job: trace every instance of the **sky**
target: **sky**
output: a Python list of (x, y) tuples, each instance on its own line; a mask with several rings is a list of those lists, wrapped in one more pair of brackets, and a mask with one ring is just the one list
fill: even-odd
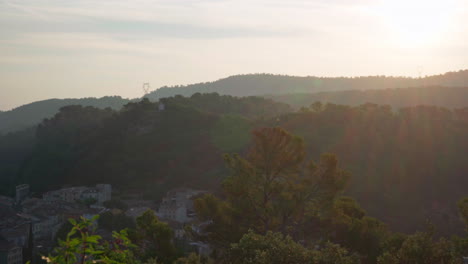
[(0, 0), (0, 110), (7, 110), (30, 102), (51, 98), (75, 98), (117, 95), (128, 98), (143, 96), (142, 83), (150, 82), (152, 90), (162, 86), (212, 81), (232, 75), (254, 73), (267, 73), (306, 76), (357, 76), (380, 75), (412, 76), (437, 74), (468, 68), (468, 0), (241, 0), (98, 0)]

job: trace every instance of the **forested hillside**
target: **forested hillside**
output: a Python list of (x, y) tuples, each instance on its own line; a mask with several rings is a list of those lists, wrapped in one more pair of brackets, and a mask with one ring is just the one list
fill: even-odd
[(35, 191), (43, 191), (66, 184), (90, 184), (102, 182), (112, 183), (118, 188), (137, 188), (149, 198), (156, 199), (168, 189), (183, 186), (214, 190), (227, 174), (222, 157), (223, 153), (243, 153), (248, 149), (250, 131), (255, 128), (280, 126), (304, 138), (306, 145), (307, 156), (316, 160), (321, 153), (331, 152), (338, 156), (341, 166), (351, 173), (350, 185), (347, 192), (357, 199), (369, 213), (389, 223), (396, 230), (413, 231), (422, 226), (427, 218), (435, 223), (441, 231), (448, 234), (461, 232), (462, 226), (456, 213), (455, 203), (465, 194), (468, 183), (468, 160), (465, 152), (468, 146), (468, 107), (452, 110), (431, 106), (418, 106), (393, 111), (387, 106), (368, 104), (355, 107), (331, 104), (325, 105), (317, 103), (293, 113), (287, 105), (260, 98), (238, 98), (213, 94), (197, 94), (189, 98), (178, 96), (161, 100), (165, 110), (159, 110), (159, 105), (146, 100), (136, 103), (129, 103), (119, 111), (91, 107), (71, 106), (62, 108), (58, 114), (40, 124), (35, 134), (28, 131), (14, 133), (0, 138), (0, 168), (4, 187), (23, 182), (30, 183)]
[(458, 221), (455, 202), (467, 193), (465, 186), (468, 186), (468, 157), (465, 152), (468, 147), (468, 108), (450, 110), (433, 106), (423, 106), (403, 108), (395, 113), (387, 106), (368, 104), (355, 107), (328, 104), (324, 106), (315, 103), (310, 109), (304, 109), (300, 112), (288, 114), (281, 117), (279, 122), (274, 120), (265, 125), (269, 126), (278, 125), (304, 138), (310, 155), (317, 158), (320, 153), (328, 152), (336, 154), (340, 159), (342, 166), (352, 173), (349, 191), (371, 215), (376, 216), (393, 226), (397, 226), (405, 231), (413, 230), (415, 222), (423, 223), (428, 218), (442, 227), (445, 232), (453, 232), (456, 228)]
[[(152, 101), (157, 101), (162, 98), (180, 95), (189, 97), (197, 93), (211, 93), (215, 92), (222, 95), (245, 96), (261, 96), (287, 103), (295, 107), (307, 106), (315, 101), (319, 101), (350, 105), (357, 105), (368, 102), (382, 104), (386, 104), (396, 107), (414, 106), (419, 104), (436, 105), (452, 108), (465, 106), (467, 101), (467, 89), (462, 87), (468, 87), (468, 70), (430, 76), (421, 79), (417, 78), (380, 76), (356, 77), (351, 78), (341, 77), (332, 78), (318, 77), (301, 77), (281, 75), (263, 74), (237, 75), (211, 82), (171, 87), (162, 87), (145, 96)], [(104, 108), (108, 107), (117, 110), (130, 101), (137, 101), (141, 99), (128, 100), (117, 96), (110, 96), (101, 98), (65, 99), (53, 99), (35, 102), (4, 112), (0, 112), (0, 135), (37, 125), (42, 119), (51, 117), (57, 113), (60, 107), (71, 105), (93, 106), (99, 108)], [(403, 88), (401, 89), (386, 89), (388, 88)], [(454, 87), (449, 89), (443, 87)], [(382, 88), (387, 90), (381, 92)]]
[(318, 101), (328, 103), (341, 104), (355, 106), (367, 103), (374, 103), (384, 105), (389, 105), (396, 109), (404, 107), (423, 105), (430, 105), (451, 108), (458, 108), (468, 106), (468, 86), (464, 87), (447, 87), (436, 86), (432, 87), (395, 88), (382, 89), (362, 90), (335, 91), (333, 92), (323, 92), (308, 94), (303, 93), (276, 95), (264, 96), (277, 101), (286, 103), (298, 109), (301, 107), (308, 107), (314, 102)]
[(216, 92), (220, 94), (239, 96), (264, 95), (311, 93), (329, 91), (360, 90), (430, 86), (459, 87), (468, 87), (468, 70), (463, 71), (451, 72), (440, 75), (429, 76), (422, 78), (395, 77), (387, 76), (368, 76), (348, 78), (349, 77), (315, 77), (311, 76), (305, 77), (265, 74), (254, 74), (233, 76), (212, 82), (201, 83), (182, 86), (167, 87), (162, 87), (147, 95), (150, 100), (155, 100), (166, 97), (177, 95), (190, 96), (195, 93), (205, 93)]
[(10, 132), (35, 126), (45, 118), (49, 118), (56, 114), (61, 107), (69, 105), (76, 105), (91, 106), (99, 108), (105, 108), (109, 107), (113, 109), (119, 109), (130, 100), (124, 99), (118, 96), (106, 96), (108, 97), (96, 98), (68, 99), (52, 99), (30, 103), (5, 112), (0, 112), (0, 134), (4, 134)]
[[(72, 184), (80, 183), (107, 182), (124, 186), (157, 186), (160, 182), (174, 185), (183, 183), (190, 184), (190, 175), (198, 177), (206, 177), (207, 173), (216, 173), (220, 169), (221, 153), (242, 150), (246, 143), (251, 121), (261, 117), (265, 118), (292, 111), (287, 105), (262, 98), (236, 98), (214, 94), (206, 95), (195, 95), (190, 98), (177, 97), (163, 99), (164, 110), (160, 111), (157, 103), (152, 103), (147, 100), (137, 103), (129, 103), (119, 111), (78, 106), (69, 106), (61, 108), (59, 113), (52, 118), (44, 120), (38, 127), (34, 138), (18, 140), (23, 134), (19, 132), (4, 136), (4, 146), (0, 146), (4, 157), (9, 157), (11, 142), (18, 142), (18, 158), (4, 166), (17, 166), (25, 158), (22, 167), (17, 173), (22, 181), (31, 182), (35, 191), (41, 191), (68, 183)], [(15, 177), (14, 170), (10, 167), (9, 172), (2, 175), (3, 180)], [(215, 184), (215, 182), (192, 179), (193, 182)], [(32, 152), (28, 153), (32, 142), (36, 141)]]

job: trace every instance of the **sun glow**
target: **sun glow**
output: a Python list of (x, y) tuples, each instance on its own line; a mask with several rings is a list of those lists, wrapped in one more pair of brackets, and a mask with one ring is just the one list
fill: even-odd
[(385, 24), (389, 29), (394, 39), (398, 43), (405, 46), (419, 46), (417, 47), (429, 46), (441, 41), (450, 30), (452, 26), (456, 16), (460, 1), (456, 0), (381, 0), (379, 3), (377, 13), (382, 19)]

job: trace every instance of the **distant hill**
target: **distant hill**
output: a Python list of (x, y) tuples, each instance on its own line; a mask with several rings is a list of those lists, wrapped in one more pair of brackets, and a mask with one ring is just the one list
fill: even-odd
[[(318, 160), (320, 153), (337, 153), (342, 168), (348, 170), (352, 175), (346, 194), (355, 197), (369, 214), (383, 220), (397, 231), (413, 232), (424, 226), (427, 220), (435, 224), (440, 234), (455, 234), (464, 231), (455, 207), (456, 202), (466, 195), (468, 168), (466, 151), (468, 144), (468, 107), (456, 110), (433, 106), (415, 106), (393, 111), (387, 106), (372, 104), (353, 106), (330, 104), (294, 112), (286, 105), (262, 98), (222, 96), (214, 94), (196, 94), (188, 98), (180, 96), (162, 99), (158, 104), (147, 100), (127, 104), (119, 111), (78, 106), (63, 106), (55, 116), (42, 122), (33, 130), (20, 131), (0, 137), (0, 194), (11, 194), (16, 183), (29, 183), (35, 193), (67, 185), (80, 185), (107, 182), (121, 190), (138, 189), (146, 198), (157, 200), (169, 189), (185, 187), (215, 191), (224, 177), (229, 174), (223, 161), (223, 153), (244, 153), (250, 146), (250, 133), (254, 128), (280, 126), (304, 139), (308, 157)], [(164, 110), (159, 110), (160, 102), (165, 104)]]
[(212, 82), (201, 83), (182, 86), (166, 87), (162, 87), (154, 91), (146, 96), (151, 100), (157, 100), (161, 98), (177, 95), (190, 96), (195, 93), (205, 93), (216, 92), (223, 95), (243, 96), (268, 95), (299, 93), (313, 93), (327, 91), (360, 90), (377, 89), (414, 87), (425, 86), (468, 87), (468, 69), (463, 71), (451, 72), (440, 75), (428, 76), (424, 78), (395, 77), (381, 76), (355, 77), (350, 78), (346, 77), (327, 78), (323, 77), (300, 77), (280, 75), (264, 74), (254, 74), (233, 76)]
[(113, 109), (119, 109), (124, 105), (129, 102), (129, 100), (116, 96), (107, 96), (100, 98), (65, 99), (52, 99), (30, 103), (5, 112), (0, 112), (0, 134), (2, 134), (27, 128), (35, 125), (41, 122), (44, 118), (48, 118), (54, 116), (58, 112), (61, 107), (69, 105), (74, 105), (91, 106), (103, 109), (109, 107)]
[[(62, 107), (56, 115), (43, 121), (33, 130), (18, 131), (0, 137), (0, 193), (7, 193), (12, 190), (19, 174), (25, 182), (31, 183), (35, 191), (43, 191), (66, 184), (79, 184), (99, 182), (106, 182), (127, 187), (131, 185), (145, 186), (153, 181), (159, 182), (167, 178), (170, 184), (180, 183), (180, 178), (190, 174), (196, 177), (209, 177), (206, 173), (223, 169), (222, 154), (226, 152), (237, 152), (243, 149), (249, 139), (249, 132), (253, 123), (292, 111), (288, 105), (259, 97), (243, 97), (221, 96), (213, 94), (195, 95), (189, 98), (179, 96), (162, 99), (166, 109), (160, 112), (158, 103), (152, 103), (147, 99), (134, 103), (128, 103), (119, 111), (74, 105)], [(213, 185), (217, 181), (196, 178), (192, 181), (197, 184)], [(188, 183), (188, 179), (183, 177), (183, 182)], [(148, 189), (152, 194), (155, 189)]]
[(452, 108), (462, 108), (468, 106), (468, 86), (464, 87), (444, 87), (439, 86), (435, 87), (394, 88), (383, 89), (338, 91), (330, 92), (322, 92), (310, 94), (301, 93), (291, 94), (264, 96), (276, 101), (286, 103), (295, 108), (306, 107), (317, 101), (324, 103), (328, 103), (341, 104), (355, 106), (367, 103), (372, 103), (391, 106), (395, 109), (412, 106), (423, 105), (431, 105)]
[[(425, 87), (468, 87), (468, 69), (463, 71), (453, 72), (421, 78), (396, 77), (380, 76), (356, 77), (351, 78), (345, 77), (328, 78), (320, 77), (303, 77), (267, 74), (254, 74), (233, 76), (212, 82), (193, 84), (184, 86), (162, 87), (150, 93), (146, 97), (152, 101), (177, 95), (189, 97), (197, 93), (211, 93), (215, 92), (221, 95), (244, 96), (262, 96), (288, 103), (295, 106), (307, 105), (316, 100), (320, 100), (353, 105), (358, 105), (369, 101), (374, 103), (387, 104), (394, 106), (408, 106), (417, 104), (407, 100), (399, 100), (408, 91), (402, 90), (394, 90), (381, 94), (375, 91), (367, 92), (356, 90), (378, 90), (391, 88), (424, 87), (414, 92), (422, 92)], [(93, 106), (99, 108), (106, 108), (119, 109), (128, 102), (136, 101), (114, 96), (99, 98), (67, 99), (53, 99), (35, 102), (4, 112), (0, 112), (0, 135), (36, 125), (45, 118), (49, 118), (56, 114), (60, 107), (71, 105)], [(424, 103), (448, 107), (457, 106), (466, 106), (466, 90), (441, 90), (433, 94), (441, 99), (431, 97), (433, 93), (428, 93), (420, 101)], [(312, 93), (341, 91), (354, 90), (342, 94), (338, 93), (311, 95)], [(385, 98), (386, 93), (393, 94), (391, 99)], [(460, 92), (464, 94), (460, 97), (456, 94)], [(283, 97), (274, 97), (278, 95), (286, 95)]]

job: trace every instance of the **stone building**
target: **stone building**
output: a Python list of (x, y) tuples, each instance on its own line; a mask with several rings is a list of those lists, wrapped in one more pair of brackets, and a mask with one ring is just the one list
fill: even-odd
[(18, 246), (13, 243), (6, 240), (2, 238), (0, 238), (0, 264), (23, 264), (23, 262), (22, 247)]
[(16, 185), (16, 190), (15, 201), (18, 205), (20, 203), (27, 197), (28, 197), (30, 190), (30, 188), (28, 184), (22, 184), (17, 186)]
[(98, 184), (94, 187), (86, 187), (82, 186), (66, 188), (61, 189), (47, 192), (43, 194), (43, 199), (47, 201), (55, 201), (59, 200), (67, 202), (74, 202), (81, 201), (87, 199), (95, 199), (98, 204), (102, 205), (102, 203), (111, 199), (112, 188), (110, 184)]
[(187, 223), (194, 220), (195, 215), (193, 206), (193, 202), (192, 198), (197, 195), (204, 193), (204, 191), (188, 189), (177, 189), (168, 192), (166, 196), (162, 200), (157, 215), (162, 219), (169, 220), (181, 223)]

